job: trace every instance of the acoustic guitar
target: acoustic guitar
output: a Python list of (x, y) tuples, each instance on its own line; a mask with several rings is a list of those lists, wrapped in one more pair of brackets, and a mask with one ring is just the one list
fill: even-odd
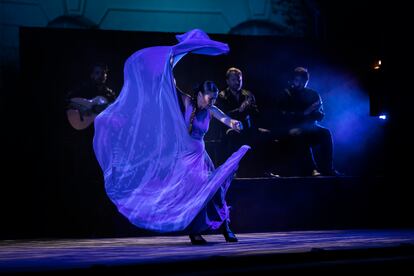
[(70, 124), (74, 129), (78, 130), (82, 130), (88, 128), (94, 121), (97, 115), (105, 109), (109, 104), (108, 99), (102, 96), (98, 96), (91, 99), (80, 98), (80, 97), (71, 98), (69, 102), (68, 109), (66, 110), (67, 118)]

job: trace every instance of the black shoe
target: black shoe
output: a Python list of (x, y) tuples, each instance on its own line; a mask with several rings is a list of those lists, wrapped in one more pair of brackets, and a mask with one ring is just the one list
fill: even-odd
[(220, 228), (221, 231), (227, 243), (228, 242), (238, 242), (238, 240), (234, 233), (230, 229), (227, 221), (225, 221)]
[(194, 245), (203, 245), (207, 244), (207, 242), (201, 235), (197, 234), (195, 235), (189, 235), (191, 242)]

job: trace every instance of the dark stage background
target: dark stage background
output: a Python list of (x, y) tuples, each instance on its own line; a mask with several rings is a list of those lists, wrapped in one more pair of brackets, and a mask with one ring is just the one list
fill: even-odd
[[(90, 65), (98, 61), (106, 62), (110, 68), (108, 86), (119, 92), (123, 84), (123, 64), (128, 57), (139, 49), (152, 46), (177, 44), (174, 33), (158, 33), (36, 28), (20, 28), (20, 52), (22, 76), (15, 88), (17, 92), (4, 95), (8, 104), (2, 112), (9, 119), (5, 124), (9, 130), (6, 136), (5, 158), (8, 164), (6, 174), (10, 180), (6, 188), (3, 212), (5, 225), (2, 231), (4, 237), (103, 236), (122, 235), (126, 233), (147, 234), (136, 229), (120, 216), (105, 194), (101, 173), (92, 150), (93, 127), (82, 131), (73, 130), (66, 120), (64, 99), (66, 92), (88, 78)], [(215, 81), (221, 90), (225, 88), (225, 71), (234, 65), (243, 71), (244, 87), (255, 94), (260, 110), (259, 126), (266, 127), (278, 124), (274, 119), (272, 106), (276, 93), (286, 85), (289, 71), (298, 66), (308, 67), (311, 75), (309, 87), (319, 91), (324, 101), (326, 116), (322, 124), (331, 129), (334, 138), (335, 154), (334, 158), (337, 168), (350, 176), (387, 176), (389, 171), (396, 172), (394, 143), (398, 140), (389, 133), (399, 127), (399, 122), (392, 118), (388, 121), (382, 121), (370, 115), (370, 97), (375, 98), (376, 110), (392, 110), (383, 99), (386, 83), (379, 90), (373, 91), (371, 64), (381, 53), (380, 49), (366, 45), (352, 47), (352, 42), (340, 41), (330, 43), (300, 39), (258, 36), (209, 35), (214, 39), (228, 43), (231, 51), (228, 55), (215, 57), (194, 55), (185, 56), (174, 70), (178, 85), (187, 92), (194, 83), (207, 79)], [(260, 176), (262, 164), (279, 164), (277, 149), (268, 143), (261, 142), (254, 146), (250, 157), (246, 159), (256, 176)], [(214, 126), (206, 138), (208, 151), (215, 162), (221, 144), (210, 142), (215, 137)], [(399, 201), (393, 198), (390, 204)]]

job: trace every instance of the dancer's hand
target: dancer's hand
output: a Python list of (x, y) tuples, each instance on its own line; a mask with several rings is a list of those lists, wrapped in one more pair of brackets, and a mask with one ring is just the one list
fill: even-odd
[(241, 131), (243, 128), (243, 126), (241, 122), (237, 120), (231, 119), (230, 122), (230, 127), (235, 130), (237, 131)]

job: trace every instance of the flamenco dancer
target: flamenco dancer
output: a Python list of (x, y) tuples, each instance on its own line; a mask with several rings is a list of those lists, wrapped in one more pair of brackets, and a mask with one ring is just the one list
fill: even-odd
[[(240, 161), (250, 147), (244, 144), (216, 169), (205, 149), (203, 138), (209, 127), (210, 118), (215, 118), (237, 131), (242, 129), (242, 123), (232, 119), (213, 105), (219, 92), (214, 82), (204, 81), (193, 96), (177, 92), (173, 72), (174, 65), (185, 55), (190, 53), (209, 55), (219, 55), (229, 52), (228, 45), (211, 39), (202, 30), (196, 29), (177, 36), (178, 44), (171, 46), (161, 46), (146, 48), (138, 51), (128, 58), (124, 67), (124, 84), (118, 99), (95, 118), (95, 133), (93, 143), (95, 153), (104, 175), (106, 193), (118, 209), (131, 223), (140, 228), (162, 233), (183, 231), (189, 234), (192, 244), (200, 245), (208, 242), (199, 234), (207, 230), (220, 230), (227, 242), (237, 242), (237, 238), (229, 228), (230, 212), (225, 200), (225, 196)], [(184, 105), (184, 117), (180, 108), (180, 99)]]

